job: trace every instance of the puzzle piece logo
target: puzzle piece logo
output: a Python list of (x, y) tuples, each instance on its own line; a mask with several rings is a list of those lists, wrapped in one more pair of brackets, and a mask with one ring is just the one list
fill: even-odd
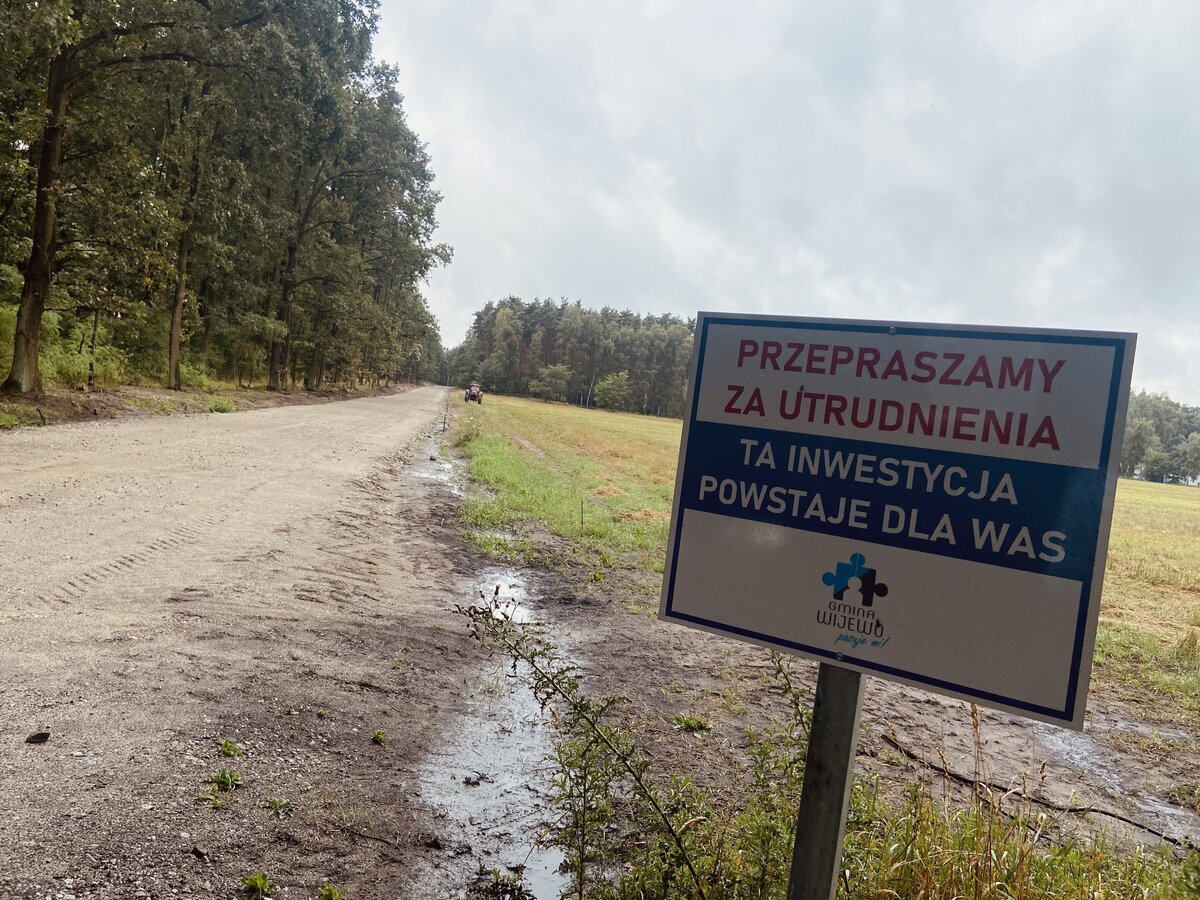
[(862, 607), (872, 607), (875, 597), (886, 597), (888, 593), (888, 585), (877, 582), (877, 571), (865, 566), (865, 557), (860, 553), (853, 553), (848, 562), (837, 562), (834, 572), (827, 572), (822, 575), (823, 584), (832, 587), (835, 600), (842, 601), (852, 579), (857, 579)]

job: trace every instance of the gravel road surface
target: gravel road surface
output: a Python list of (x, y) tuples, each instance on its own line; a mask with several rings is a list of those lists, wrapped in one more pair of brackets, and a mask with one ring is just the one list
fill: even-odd
[[(313, 897), (325, 879), (362, 897), (444, 896), (454, 878), (439, 879), (444, 851), (435, 816), (419, 802), (419, 761), (462, 704), (462, 684), (478, 656), (449, 615), (468, 575), (452, 525), (454, 497), (438, 478), (415, 477), (410, 461), (436, 455), (448, 394), (443, 388), (423, 387), (390, 396), (234, 414), (122, 420), (0, 433), (0, 873), (0, 897), (233, 897), (244, 875), (264, 870), (284, 887), (278, 896)], [(209, 776), (225, 769), (240, 775), (242, 786), (201, 800)], [(234, 741), (243, 755), (225, 757), (221, 741)], [(48, 731), (42, 744), (26, 739)]]

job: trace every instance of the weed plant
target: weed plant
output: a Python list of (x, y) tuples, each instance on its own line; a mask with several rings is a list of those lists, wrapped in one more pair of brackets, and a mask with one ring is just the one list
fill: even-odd
[(212, 378), (204, 371), (184, 362), (181, 366), (181, 376), (182, 384), (189, 389), (196, 390), (206, 393), (214, 393), (221, 389), (222, 383)]
[[(785, 897), (811, 717), (808, 694), (799, 688), (790, 661), (772, 654), (772, 680), (786, 702), (787, 714), (761, 731), (747, 730), (747, 761), (731, 775), (737, 799), (721, 805), (680, 773), (659, 772), (619, 720), (620, 696), (590, 697), (580, 689), (577, 668), (561, 660), (538, 626), (514, 622), (492, 605), (460, 608), (474, 637), (486, 649), (507, 654), (529, 677), (531, 690), (558, 730), (552, 755), (554, 795), (561, 817), (556, 837), (572, 880), (571, 896), (601, 900), (756, 900)], [(982, 776), (982, 744), (976, 712), (977, 773), (973, 801), (962, 809), (936, 801), (928, 787), (914, 784), (901, 802), (884, 798), (875, 779), (857, 779), (852, 794), (839, 897), (1001, 900), (1126, 898), (1191, 899), (1200, 880), (1200, 851), (1181, 863), (1167, 852), (1118, 855), (1099, 842), (1088, 845), (1056, 837), (1055, 820), (1021, 791), (998, 796)]]
[(219, 746), (219, 751), (222, 756), (229, 758), (234, 758), (242, 756), (244, 752), (242, 748), (235, 741), (228, 739), (223, 739)]
[(291, 816), (294, 811), (294, 804), (288, 799), (277, 796), (273, 796), (266, 798), (263, 802), (263, 806), (276, 818), (281, 820)]
[(210, 412), (217, 413), (230, 413), (238, 411), (236, 405), (229, 398), (213, 395), (206, 398), (204, 402), (206, 407)]
[(253, 872), (243, 877), (239, 882), (242, 897), (246, 900), (270, 900), (272, 893), (275, 889), (275, 885), (264, 872)]
[(674, 722), (676, 728), (691, 734), (704, 734), (712, 731), (712, 725), (700, 715), (692, 714), (680, 714), (675, 717)]
[(230, 792), (238, 788), (242, 785), (242, 779), (240, 775), (232, 770), (222, 769), (207, 776), (206, 781), (208, 784), (213, 786), (219, 791), (225, 793)]

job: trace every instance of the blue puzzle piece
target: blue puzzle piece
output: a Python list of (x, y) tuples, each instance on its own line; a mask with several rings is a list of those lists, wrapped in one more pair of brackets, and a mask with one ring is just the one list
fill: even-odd
[(835, 572), (827, 572), (822, 575), (822, 582), (828, 586), (832, 587), (835, 599), (841, 600), (851, 578), (860, 578), (865, 571), (865, 557), (859, 553), (851, 554), (849, 563), (837, 563)]

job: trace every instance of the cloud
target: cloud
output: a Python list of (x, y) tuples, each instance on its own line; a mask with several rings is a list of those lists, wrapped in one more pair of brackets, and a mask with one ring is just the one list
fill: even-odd
[(1190, 321), (1200, 283), (1200, 110), (1199, 7), (1186, 3), (1009, 2), (989, 4), (629, 2), (385, 3), (377, 53), (400, 66), (411, 123), (428, 142), (444, 196), (439, 237), (455, 246), (455, 262), (432, 276), (427, 292), (448, 344), (460, 340), (476, 308), (508, 294), (578, 298), (587, 303), (690, 316), (699, 309), (1140, 331), (1136, 384), (1200, 404), (1200, 327)]

